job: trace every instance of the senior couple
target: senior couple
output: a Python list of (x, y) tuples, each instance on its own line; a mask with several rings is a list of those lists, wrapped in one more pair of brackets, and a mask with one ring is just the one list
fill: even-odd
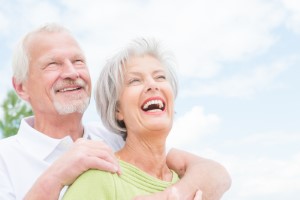
[(217, 163), (177, 149), (166, 150), (165, 143), (172, 126), (174, 114), (174, 102), (177, 92), (177, 78), (168, 53), (160, 45), (156, 40), (139, 38), (135, 40), (108, 60), (99, 77), (95, 89), (97, 109), (101, 117), (102, 122), (83, 124), (82, 119), (83, 114), (89, 104), (91, 93), (91, 82), (84, 53), (77, 42), (68, 30), (58, 24), (47, 24), (27, 34), (17, 46), (13, 59), (13, 85), (17, 94), (31, 105), (34, 116), (23, 119), (17, 135), (0, 140), (0, 199), (62, 199), (137, 199), (141, 200), (162, 199), (192, 199), (215, 200), (220, 199), (230, 186), (231, 179), (224, 167)]

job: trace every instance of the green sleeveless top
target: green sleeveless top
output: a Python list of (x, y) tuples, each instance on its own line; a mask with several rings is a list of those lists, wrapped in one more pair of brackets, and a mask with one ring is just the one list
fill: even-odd
[(144, 195), (159, 192), (164, 190), (168, 187), (177, 182), (179, 179), (178, 175), (172, 170), (173, 177), (171, 182), (163, 181), (152, 176), (144, 172), (138, 168), (124, 161), (120, 160), (120, 164), (122, 172), (122, 175), (112, 174), (113, 173), (97, 170), (89, 170), (85, 172), (69, 187), (64, 196), (62, 200), (130, 200), (134, 197), (140, 195)]

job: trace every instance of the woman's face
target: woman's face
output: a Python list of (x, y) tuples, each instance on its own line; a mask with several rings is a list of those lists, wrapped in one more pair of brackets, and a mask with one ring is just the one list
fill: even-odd
[(125, 63), (125, 72), (123, 88), (119, 100), (119, 105), (116, 119), (125, 121), (128, 137), (132, 132), (141, 133), (151, 133), (152, 135), (156, 133), (168, 133), (172, 126), (174, 110), (174, 96), (170, 82), (166, 78), (167, 76), (165, 68), (159, 60), (149, 55), (142, 56), (132, 57)]

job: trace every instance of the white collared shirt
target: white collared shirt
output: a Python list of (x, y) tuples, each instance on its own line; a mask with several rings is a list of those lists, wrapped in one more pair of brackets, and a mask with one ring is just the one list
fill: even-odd
[[(70, 148), (73, 142), (70, 136), (67, 136), (61, 139), (54, 139), (32, 128), (34, 123), (34, 117), (28, 117), (21, 121), (20, 127), (17, 135), (4, 139), (0, 140), (0, 199), (10, 200), (11, 199), (22, 199), (34, 183), (37, 178), (58, 158)], [(108, 131), (103, 127), (102, 127), (100, 122), (95, 122), (84, 126), (84, 134), (83, 138), (95, 140), (102, 140), (114, 149), (115, 151), (120, 149), (125, 144), (121, 137)]]

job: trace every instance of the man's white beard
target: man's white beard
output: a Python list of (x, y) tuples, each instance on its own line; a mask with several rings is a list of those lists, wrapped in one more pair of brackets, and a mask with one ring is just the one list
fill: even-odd
[(78, 100), (74, 100), (69, 102), (60, 102), (56, 101), (54, 102), (54, 106), (56, 110), (60, 115), (64, 115), (71, 114), (77, 112), (77, 113), (81, 113), (83, 114), (87, 108), (89, 104), (91, 98), (87, 97), (86, 98)]

